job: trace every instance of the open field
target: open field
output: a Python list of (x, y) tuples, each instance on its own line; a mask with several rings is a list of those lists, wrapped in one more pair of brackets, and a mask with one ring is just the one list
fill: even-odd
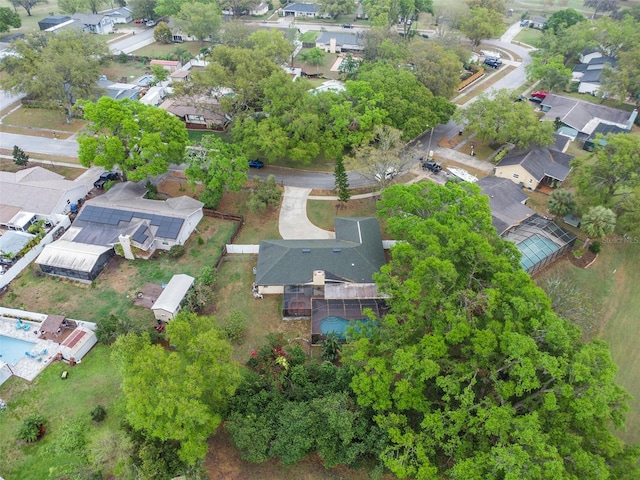
[(133, 79), (138, 78), (145, 74), (150, 72), (150, 67), (142, 62), (128, 61), (125, 63), (121, 63), (116, 60), (110, 62), (107, 66), (102, 67), (101, 72), (111, 81), (116, 82), (121, 79), (125, 78), (129, 81)]
[(617, 381), (634, 397), (630, 404), (631, 410), (627, 417), (627, 430), (618, 434), (627, 442), (640, 443), (640, 351), (637, 347), (638, 315), (640, 311), (640, 298), (637, 287), (640, 282), (640, 239), (633, 237), (628, 240), (614, 234), (607, 238), (603, 244), (602, 250), (594, 265), (585, 270), (577, 268), (565, 260), (558, 263), (539, 277), (543, 279), (550, 275), (561, 275), (566, 276), (576, 282), (584, 292), (602, 306), (601, 315), (600, 336), (611, 345), (612, 357), (618, 367)]
[(9, 126), (19, 127), (36, 130), (45, 129), (51, 131), (58, 131), (74, 133), (79, 131), (86, 126), (87, 122), (83, 120), (72, 118), (67, 123), (67, 116), (65, 111), (40, 108), (27, 108), (23, 106), (17, 109), (2, 119), (2, 124)]
[(520, 42), (532, 46), (537, 46), (537, 43), (542, 35), (542, 32), (536, 29), (530, 28), (523, 28), (518, 35), (514, 38), (515, 42)]

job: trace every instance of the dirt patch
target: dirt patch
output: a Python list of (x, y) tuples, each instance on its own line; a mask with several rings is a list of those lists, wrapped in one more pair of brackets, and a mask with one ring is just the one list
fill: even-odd
[(596, 259), (597, 255), (588, 249), (586, 249), (582, 255), (578, 259), (571, 251), (567, 256), (568, 260), (574, 265), (579, 268), (585, 268), (592, 264), (595, 259)]
[(162, 181), (158, 186), (158, 193), (165, 196), (174, 197), (186, 196), (197, 199), (204, 189), (201, 185), (190, 185), (187, 181), (185, 174), (181, 171), (171, 171)]

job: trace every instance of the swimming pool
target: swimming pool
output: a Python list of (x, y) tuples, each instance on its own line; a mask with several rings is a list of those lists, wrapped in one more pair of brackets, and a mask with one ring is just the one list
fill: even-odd
[(25, 353), (30, 351), (35, 347), (35, 343), (1, 335), (0, 336), (0, 360), (10, 365), (15, 365), (21, 358), (25, 356)]
[(341, 338), (345, 337), (346, 330), (349, 325), (356, 327), (359, 324), (363, 324), (372, 321), (366, 318), (351, 320), (336, 316), (327, 316), (320, 320), (320, 330), (323, 335), (326, 335), (333, 332), (337, 336)]

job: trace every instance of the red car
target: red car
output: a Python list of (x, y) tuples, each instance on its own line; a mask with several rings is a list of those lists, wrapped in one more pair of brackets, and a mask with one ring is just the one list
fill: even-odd
[(545, 99), (546, 97), (549, 93), (548, 91), (534, 91), (531, 93), (531, 97), (539, 98), (540, 99)]
[(147, 20), (148, 19), (136, 19), (135, 21), (134, 19), (134, 24), (146, 24)]

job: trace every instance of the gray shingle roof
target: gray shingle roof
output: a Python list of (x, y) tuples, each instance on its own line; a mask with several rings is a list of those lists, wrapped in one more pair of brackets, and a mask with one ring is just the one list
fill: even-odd
[(569, 164), (573, 156), (551, 149), (543, 147), (536, 147), (528, 150), (522, 149), (515, 149), (510, 152), (498, 163), (498, 166), (515, 165), (520, 165), (536, 179), (539, 181), (548, 176), (561, 181), (565, 180), (571, 168)]
[(602, 74), (602, 70), (587, 70), (584, 74), (580, 79), (580, 83), (600, 83), (600, 79)]
[(377, 219), (367, 217), (338, 217), (335, 221), (336, 240), (266, 240), (261, 242), (256, 273), (256, 285), (274, 285), (303, 284), (311, 281), (314, 270), (324, 270), (328, 277), (356, 283), (371, 283), (373, 274), (379, 271), (386, 261)]
[(628, 112), (621, 110), (568, 97), (565, 97), (553, 94), (548, 94), (541, 104), (541, 108), (545, 111), (544, 120), (554, 121), (557, 117), (565, 124), (583, 133), (590, 134), (594, 131), (598, 124), (602, 122), (617, 125), (624, 128), (630, 129), (637, 115), (637, 111), (633, 112)]
[(523, 190), (509, 179), (501, 178), (493, 176), (488, 176), (479, 180), (477, 183), (481, 188), (481, 193), (485, 195), (489, 196), (489, 203), (492, 215), (492, 223), (500, 235), (512, 226), (517, 225), (526, 218), (536, 213), (524, 204), (528, 197)]
[(362, 37), (360, 35), (353, 33), (327, 32), (322, 32), (316, 40), (316, 44), (329, 44), (331, 39), (335, 37), (337, 46), (352, 45), (363, 46), (364, 44)]
[(317, 4), (301, 3), (293, 3), (283, 8), (283, 12), (290, 12), (313, 13), (317, 13), (320, 8)]

